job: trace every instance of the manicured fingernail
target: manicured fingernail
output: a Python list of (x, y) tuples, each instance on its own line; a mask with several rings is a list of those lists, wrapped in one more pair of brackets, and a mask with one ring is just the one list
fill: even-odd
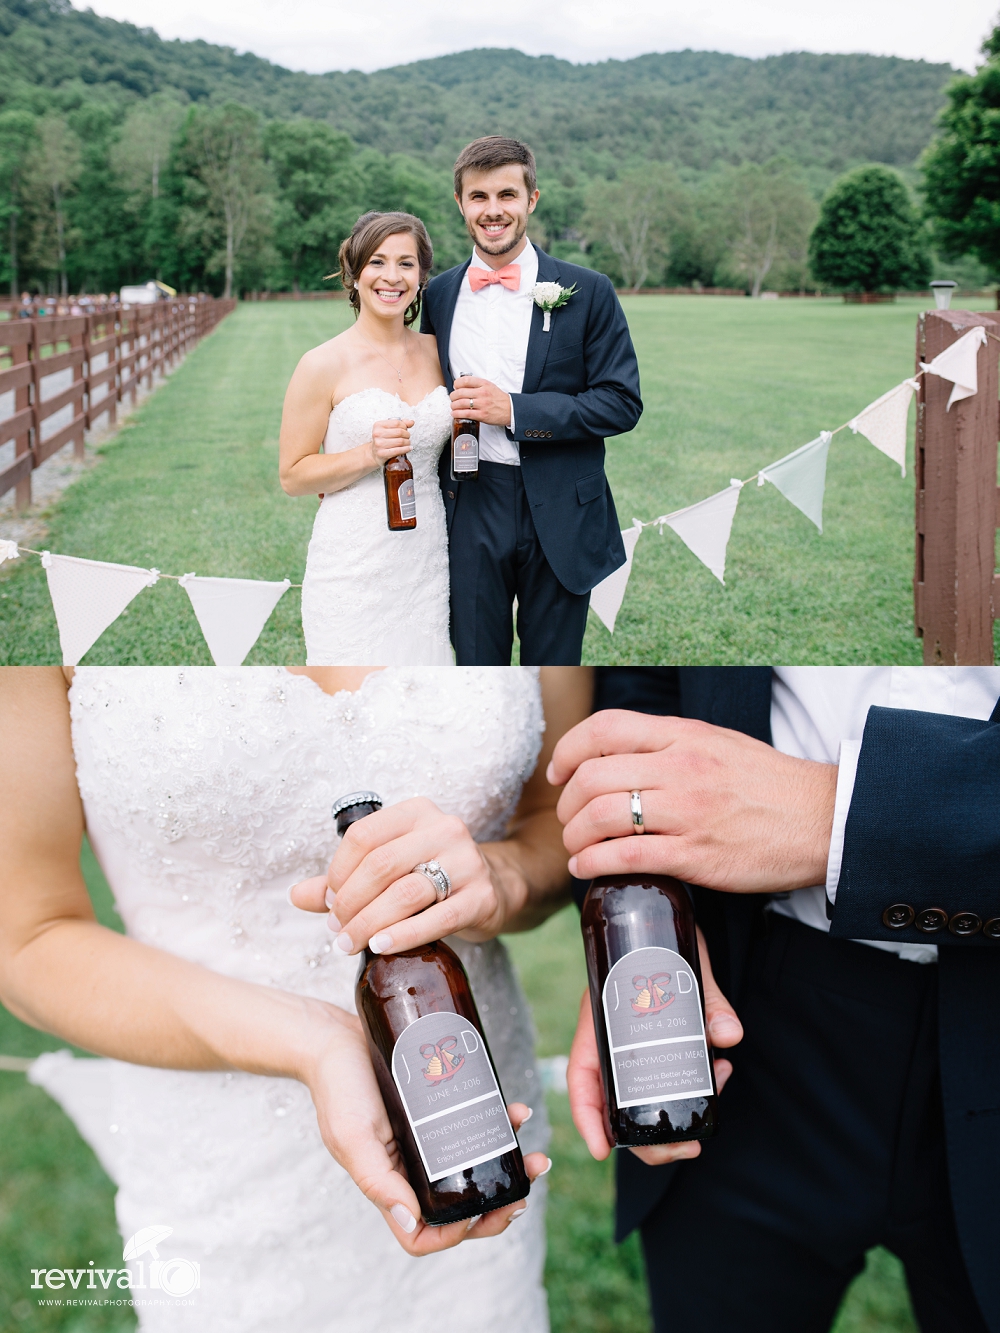
[(533, 1114), (533, 1108), (529, 1107), (528, 1106), (526, 1114), (523, 1117), (521, 1121), (522, 1125), (528, 1122), (532, 1118)]
[(335, 905), (336, 895), (333, 890), (328, 887), (325, 892), (325, 904), (328, 909), (332, 909)]
[(387, 932), (379, 932), (369, 940), (368, 946), (371, 951), (379, 954), (387, 952), (391, 949), (393, 942), (391, 934)]
[(408, 1234), (412, 1233), (416, 1228), (417, 1222), (409, 1210), (403, 1204), (395, 1204), (390, 1208), (390, 1213), (396, 1223)]
[(526, 1206), (516, 1210), (510, 1214), (509, 1221), (515, 1220), (522, 1215), (527, 1211)]
[(547, 1166), (537, 1175), (536, 1180), (548, 1174), (552, 1167), (553, 1163), (551, 1158), (546, 1158)]
[(480, 1219), (481, 1215), (476, 1215), (469, 1219), (466, 1228), (466, 1232), (469, 1232), (476, 1224)]
[(554, 763), (550, 761), (546, 771), (546, 778), (550, 785), (555, 785), (555, 776)]
[(292, 897), (292, 892), (297, 887), (298, 881), (289, 886), (286, 892), (286, 900), (290, 906), (297, 906)]
[(570, 874), (575, 877), (577, 876), (577, 856), (570, 857), (568, 864), (568, 869)]
[(353, 950), (353, 943), (349, 935), (343, 933), (338, 935), (334, 942), (334, 947), (344, 955), (350, 955)]
[(342, 929), (341, 924), (335, 915), (331, 912), (328, 916), (327, 922), (328, 930), (339, 933)]

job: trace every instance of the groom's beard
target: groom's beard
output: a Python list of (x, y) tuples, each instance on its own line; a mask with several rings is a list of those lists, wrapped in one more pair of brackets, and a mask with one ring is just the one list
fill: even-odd
[(467, 231), (476, 246), (485, 254), (499, 256), (508, 253), (517, 246), (525, 235), (527, 218), (522, 218), (519, 225), (515, 225), (513, 235), (497, 241), (490, 241), (480, 238), (475, 226), (466, 220)]

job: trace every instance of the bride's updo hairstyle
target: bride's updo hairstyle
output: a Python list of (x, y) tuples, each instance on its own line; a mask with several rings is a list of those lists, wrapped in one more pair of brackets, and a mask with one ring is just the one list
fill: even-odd
[(360, 297), (356, 286), (357, 278), (388, 237), (395, 234), (406, 233), (413, 236), (420, 270), (420, 281), (417, 294), (405, 313), (404, 324), (409, 327), (419, 318), (423, 292), (427, 284), (433, 261), (433, 249), (426, 227), (420, 219), (406, 212), (377, 212), (371, 211), (361, 216), (339, 248), (339, 276), (356, 316), (360, 311)]

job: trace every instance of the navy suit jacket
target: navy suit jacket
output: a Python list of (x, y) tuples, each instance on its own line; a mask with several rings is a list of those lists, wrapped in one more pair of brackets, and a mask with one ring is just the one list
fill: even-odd
[[(605, 438), (632, 430), (642, 413), (637, 362), (624, 313), (609, 278), (600, 273), (555, 259), (537, 248), (538, 280), (578, 289), (566, 305), (552, 313), (550, 331), (543, 332), (543, 311), (533, 307), (522, 393), (513, 394), (514, 428), (507, 436), (518, 443), (523, 483), (542, 551), (557, 578), (570, 593), (584, 594), (626, 561), (614, 500), (604, 472)], [(453, 388), (449, 352), (452, 318), (469, 261), (432, 279), (424, 298), (421, 331), (436, 335), (442, 371), (449, 391)], [(449, 531), (464, 483), (452, 481), (447, 450), (439, 468)]]
[[(847, 939), (938, 942), (940, 1065), (951, 1191), (962, 1250), (975, 1294), (991, 1327), (1000, 1327), (1000, 1155), (997, 1151), (1000, 1112), (1000, 939), (983, 934), (956, 936), (946, 929), (932, 936), (884, 925), (882, 913), (895, 904), (940, 908), (949, 915), (973, 911), (984, 922), (1000, 918), (1000, 700), (988, 722), (908, 710), (872, 708), (868, 715), (846, 827), (842, 867), (830, 933)], [(771, 669), (753, 667), (599, 668), (595, 705), (696, 718), (770, 741)], [(738, 1012), (751, 948), (763, 928), (766, 896), (729, 894), (693, 887), (697, 913), (720, 984)], [(674, 1167), (644, 1167), (632, 1153), (618, 1152), (618, 1238), (639, 1225), (669, 1187)]]

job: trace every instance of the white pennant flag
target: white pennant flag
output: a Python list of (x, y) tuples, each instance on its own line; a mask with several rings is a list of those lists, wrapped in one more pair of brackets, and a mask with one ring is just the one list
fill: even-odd
[(613, 635), (617, 615), (623, 600), (630, 575), (635, 547), (642, 530), (641, 520), (634, 519), (632, 528), (623, 530), (621, 534), (626, 554), (626, 562), (592, 589), (590, 597), (590, 607), (609, 631)]
[(819, 436), (768, 467), (760, 470), (758, 477), (758, 487), (769, 481), (822, 531), (822, 516), (827, 458), (832, 433), (824, 431)]
[(954, 382), (946, 410), (950, 410), (953, 403), (976, 394), (978, 390), (978, 372), (977, 363), (979, 347), (987, 342), (987, 335), (983, 326), (975, 326), (929, 363), (920, 363), (920, 369)]
[(16, 541), (3, 539), (5, 540), (0, 540), (0, 565), (6, 560), (13, 560), (19, 558), (19, 549)]
[(278, 582), (206, 577), (186, 574), (178, 581), (186, 590), (216, 666), (240, 666), (253, 647), (278, 601), (291, 584), (288, 579)]
[(153, 585), (159, 577), (158, 571), (43, 552), (42, 561), (57, 622), (64, 665), (75, 666), (99, 637), (120, 615), (142, 589)]
[(728, 488), (684, 509), (654, 521), (659, 524), (669, 526), (689, 548), (711, 571), (720, 582), (724, 584), (726, 552), (735, 513), (743, 483), (733, 478)]
[(919, 382), (914, 379), (907, 379), (870, 404), (847, 424), (854, 434), (860, 433), (878, 449), (900, 465), (901, 475), (905, 477), (905, 462), (908, 412), (912, 397), (919, 389)]

